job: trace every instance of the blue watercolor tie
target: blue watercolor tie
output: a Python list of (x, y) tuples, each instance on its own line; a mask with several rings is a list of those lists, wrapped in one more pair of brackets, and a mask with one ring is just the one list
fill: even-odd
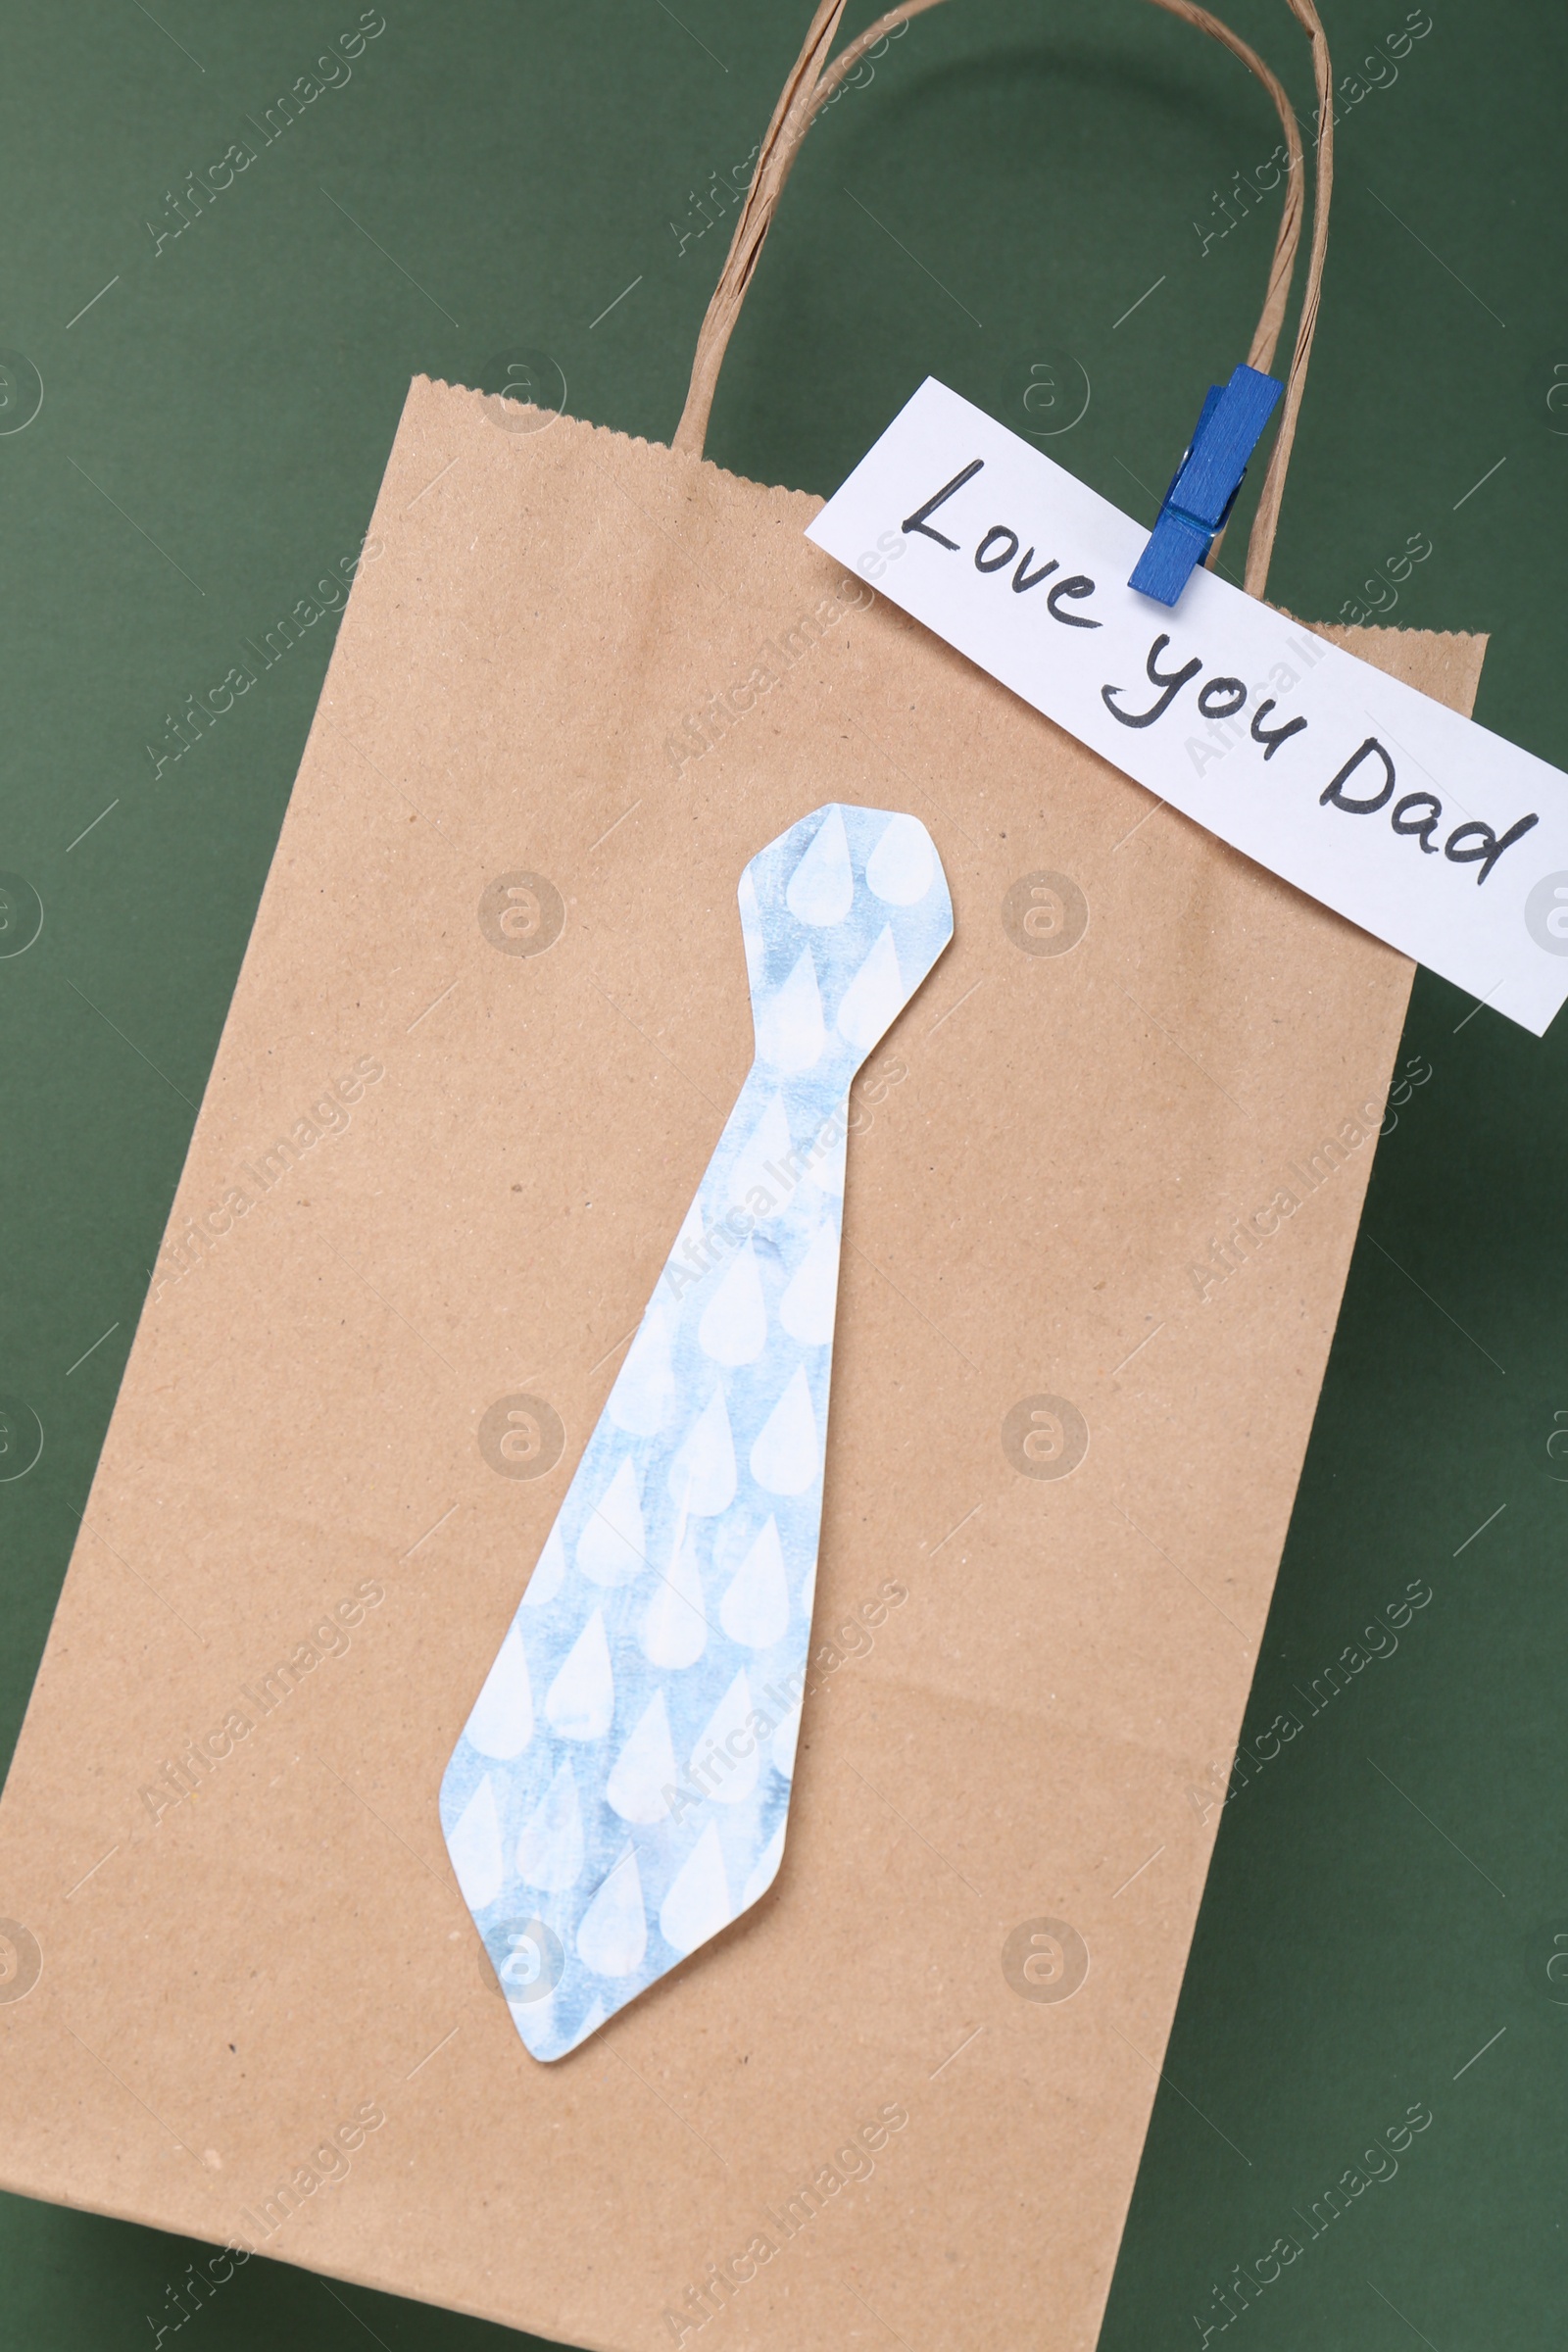
[(914, 816), (834, 804), (802, 819), (746, 866), (738, 893), (756, 1030), (756, 1058), (441, 1785), (441, 1820), (450, 1857), (526, 2047), (541, 2061), (561, 2057), (760, 1898), (780, 1868), (808, 1652), (839, 1263), (849, 1088), (862, 1062), (923, 981), (953, 935), (952, 900), (928, 832)]

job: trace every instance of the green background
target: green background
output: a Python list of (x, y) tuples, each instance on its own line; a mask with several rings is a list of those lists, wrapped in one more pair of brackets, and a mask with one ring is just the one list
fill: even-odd
[[(0, 969), (7, 1220), (0, 1392), (40, 1417), (43, 1457), (0, 1494), (5, 1611), (0, 1738), (15, 1739), (330, 648), (324, 621), (161, 781), (144, 745), (363, 537), (411, 373), (494, 383), (498, 354), (549, 354), (576, 415), (666, 440), (729, 222), (703, 233), (694, 196), (759, 138), (808, 15), (807, 0), (386, 1), (386, 31), (188, 230), (154, 250), (169, 192), (217, 159), (359, 14), (352, 0), (9, 0), (0, 79), (0, 343), (42, 375), (42, 411), (0, 442), (5, 865), (40, 894), (43, 933)], [(1402, 1051), (1430, 1071), (1382, 1144), (1249, 1719), (1259, 1730), (1414, 1578), (1431, 1604), (1227, 1809), (1102, 2340), (1114, 2352), (1194, 2341), (1233, 2265), (1253, 2262), (1414, 2101), (1435, 2119), (1402, 2159), (1235, 2323), (1252, 2347), (1544, 2345), (1561, 2340), (1565, 2000), (1546, 1966), (1568, 1926), (1562, 1687), (1568, 1407), (1560, 1171), (1568, 1142), (1568, 1020), (1542, 1044), (1423, 973)], [(1233, 60), (1137, 0), (1075, 7), (985, 0), (921, 19), (811, 134), (730, 355), (709, 451), (748, 476), (829, 493), (928, 370), (1025, 433), (1066, 420), (1075, 367), (1093, 385), (1087, 416), (1041, 446), (1147, 521), (1209, 384), (1246, 353), (1273, 224), (1255, 208), (1225, 237), (1213, 194), (1267, 159), (1279, 135), (1266, 100)], [(1494, 631), (1478, 716), (1549, 760), (1568, 756), (1562, 481), (1568, 465), (1568, 328), (1561, 111), (1568, 21), (1549, 0), (1432, 0), (1432, 30), (1343, 117), (1326, 305), (1269, 590), (1306, 617), (1331, 618), (1413, 533), (1433, 542), (1392, 614), (1400, 624)], [(35, 2351), (148, 2342), (196, 2245), (14, 2199), (0, 2206), (8, 2335)], [(507, 2332), (256, 2261), (191, 2326), (212, 2345), (480, 2346)], [(1237, 0), (1232, 22), (1264, 46), (1311, 120), (1306, 46), (1281, 0)], [(1325, 12), (1342, 74), (1405, 22), (1402, 0), (1330, 0)]]

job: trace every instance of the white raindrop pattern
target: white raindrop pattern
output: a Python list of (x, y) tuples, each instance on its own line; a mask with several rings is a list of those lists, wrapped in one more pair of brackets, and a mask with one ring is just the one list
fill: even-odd
[(952, 905), (935, 845), (914, 816), (834, 804), (804, 818), (749, 863), (738, 891), (758, 1054), (442, 1782), (440, 1818), (457, 1879), (492, 1957), (504, 1961), (518, 1918), (543, 1918), (565, 1955), (560, 1981), (546, 1996), (511, 2005), (518, 2033), (536, 2059), (558, 2059), (761, 1897), (781, 1867), (808, 1656), (821, 1505), (851, 1081), (952, 938)]

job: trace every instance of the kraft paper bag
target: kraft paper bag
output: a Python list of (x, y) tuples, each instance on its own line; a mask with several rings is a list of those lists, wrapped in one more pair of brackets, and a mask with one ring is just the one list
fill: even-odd
[[(921, 2344), (1090, 2346), (1102, 2312), (1365, 1189), (1411, 977), (1410, 964), (1164, 809), (806, 543), (818, 499), (739, 479), (691, 455), (420, 378), (411, 389), (0, 1812), (2, 2183), (617, 2352), (721, 2333), (771, 2352), (824, 2352), (866, 2330)], [(445, 1858), (438, 1781), (753, 1054), (736, 880), (755, 851), (830, 799), (913, 811), (931, 829), (953, 889), (956, 940), (856, 1088), (812, 1668), (784, 1866), (770, 1896), (567, 2059), (542, 2067), (523, 2051)], [(1351, 630), (1323, 633), (1468, 710), (1480, 640)]]

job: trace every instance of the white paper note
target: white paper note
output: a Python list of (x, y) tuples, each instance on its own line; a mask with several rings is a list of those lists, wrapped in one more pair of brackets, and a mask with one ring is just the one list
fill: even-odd
[(1396, 679), (1317, 638), (1210, 571), (1199, 569), (1172, 612), (1125, 586), (1149, 531), (980, 410), (929, 377), (812, 523), (808, 536), (1037, 709), (1150, 790), (1267, 868), (1541, 1036), (1568, 995), (1568, 776)]

